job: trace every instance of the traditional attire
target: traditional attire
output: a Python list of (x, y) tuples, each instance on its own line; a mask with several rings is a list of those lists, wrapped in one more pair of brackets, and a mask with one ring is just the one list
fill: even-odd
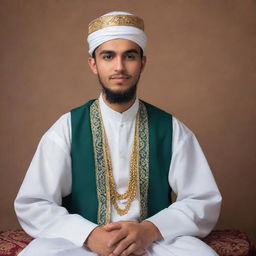
[[(15, 209), (19, 220), (24, 230), (32, 236), (37, 237), (20, 255), (24, 256), (35, 255), (97, 255), (82, 247), (87, 237), (97, 224), (86, 219), (77, 214), (71, 214), (62, 206), (62, 199), (70, 194), (72, 189), (71, 147), (72, 139), (71, 114), (67, 113), (60, 118), (43, 136), (15, 201)], [(172, 122), (172, 157), (169, 169), (168, 180), (170, 186), (177, 195), (177, 200), (168, 207), (147, 219), (156, 225), (165, 240), (153, 244), (148, 250), (148, 254), (154, 256), (167, 255), (183, 255), (195, 256), (216, 255), (210, 248), (194, 236), (202, 237), (208, 234), (214, 226), (219, 216), (221, 197), (207, 162), (193, 133), (183, 124), (173, 117)], [(139, 100), (137, 99), (130, 109), (122, 113), (116, 112), (107, 106), (102, 97), (99, 97), (99, 104), (111, 154), (113, 173), (118, 192), (123, 193), (127, 188), (127, 183), (129, 179), (129, 164), (135, 129), (136, 117), (139, 107)], [(138, 195), (132, 203), (131, 207), (127, 214), (120, 216), (112, 205), (111, 212), (111, 221), (129, 220), (138, 221), (140, 217), (140, 199)]]
[(116, 39), (120, 38), (130, 40), (134, 42), (140, 46), (143, 51), (145, 51), (147, 41), (147, 37), (144, 31), (144, 23), (142, 19), (129, 13), (125, 12), (111, 12), (104, 15), (99, 18), (92, 21), (88, 26), (88, 35), (87, 40), (89, 47), (89, 53), (91, 56), (96, 48), (103, 43), (107, 41)]
[[(142, 103), (137, 99), (129, 109), (122, 113), (116, 112), (106, 105), (102, 97), (97, 101), (91, 102), (82, 107), (63, 115), (46, 133), (42, 138), (26, 175), (15, 202), (15, 209), (21, 225), (27, 233), (36, 238), (21, 252), (20, 256), (46, 256), (69, 255), (76, 256), (97, 255), (83, 246), (85, 241), (92, 230), (99, 224), (124, 220), (137, 221), (147, 220), (153, 223), (159, 230), (164, 240), (154, 243), (147, 250), (148, 255), (155, 256), (212, 256), (217, 255), (214, 251), (195, 236), (202, 237), (208, 234), (214, 226), (219, 216), (221, 197), (207, 162), (193, 133), (174, 117), (150, 105)], [(89, 54), (92, 55), (96, 48), (104, 42), (119, 38), (128, 39), (139, 45), (144, 52), (147, 38), (144, 32), (143, 20), (131, 14), (122, 12), (112, 12), (93, 21), (89, 25), (88, 41), (89, 45)], [(111, 191), (108, 187), (110, 178), (114, 178), (116, 192), (123, 195), (126, 190), (131, 174), (130, 164), (133, 160), (138, 166), (138, 172), (134, 174), (134, 181), (138, 181), (136, 189), (135, 198), (118, 199), (119, 208), (115, 206), (115, 201), (110, 200)], [(104, 126), (104, 137), (107, 141), (109, 152), (105, 154), (106, 149), (99, 126)], [(171, 188), (177, 195), (177, 201), (171, 204), (170, 195)], [(133, 152), (136, 137), (139, 158)], [(106, 177), (110, 169), (106, 169), (106, 162), (112, 168), (111, 177)], [(128, 211), (119, 211), (128, 205)], [(101, 161), (107, 157), (108, 161)]]

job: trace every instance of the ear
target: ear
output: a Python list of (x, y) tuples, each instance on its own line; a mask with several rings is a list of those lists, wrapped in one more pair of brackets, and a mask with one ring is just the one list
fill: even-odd
[(147, 59), (145, 55), (144, 57), (143, 55), (142, 60), (141, 73), (143, 71), (146, 65)]
[(98, 74), (97, 68), (96, 61), (93, 57), (90, 56), (88, 59), (88, 64), (91, 69), (92, 70), (94, 74)]

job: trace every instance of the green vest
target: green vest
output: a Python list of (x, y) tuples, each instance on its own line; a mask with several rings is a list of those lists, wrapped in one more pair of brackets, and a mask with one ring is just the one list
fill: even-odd
[[(98, 202), (96, 181), (95, 168), (95, 160), (93, 144), (93, 139), (90, 118), (90, 107), (94, 101), (93, 99), (85, 104), (75, 109), (71, 110), (71, 116), (72, 138), (71, 149), (72, 171), (72, 187), (71, 194), (64, 198), (62, 204), (71, 213), (76, 213), (93, 222), (98, 224)], [(168, 177), (172, 151), (172, 116), (165, 112), (147, 103), (143, 102), (146, 108), (148, 120), (149, 140), (149, 157), (148, 174), (149, 174), (147, 198), (147, 213), (143, 218), (152, 216), (163, 209), (167, 207), (171, 204), (171, 189), (168, 182)]]

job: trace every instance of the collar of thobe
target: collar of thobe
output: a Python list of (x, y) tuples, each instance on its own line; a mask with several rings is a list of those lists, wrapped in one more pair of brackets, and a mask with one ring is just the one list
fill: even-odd
[(99, 103), (101, 111), (103, 117), (108, 117), (106, 118), (111, 119), (120, 122), (125, 122), (130, 121), (135, 119), (139, 108), (139, 100), (136, 98), (135, 102), (133, 104), (129, 109), (122, 113), (116, 111), (109, 107), (104, 101), (102, 95), (100, 95), (99, 99)]

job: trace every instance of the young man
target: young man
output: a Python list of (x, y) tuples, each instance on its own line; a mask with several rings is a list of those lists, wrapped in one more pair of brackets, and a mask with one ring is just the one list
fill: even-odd
[[(221, 197), (207, 162), (193, 133), (180, 122), (169, 114), (136, 98), (136, 90), (140, 75), (146, 64), (144, 53), (146, 42), (142, 19), (131, 14), (122, 12), (111, 12), (89, 23), (88, 43), (90, 56), (88, 62), (91, 69), (97, 76), (102, 88), (102, 92), (98, 100), (90, 101), (84, 105), (62, 116), (43, 136), (15, 201), (15, 209), (20, 222), (25, 231), (37, 239), (21, 252), (21, 256), (42, 255), (70, 255), (77, 256), (96, 255), (113, 256), (118, 255), (163, 256), (182, 255), (196, 256), (217, 255), (213, 250), (196, 237), (202, 237), (208, 234), (214, 226), (219, 216)], [(171, 188), (177, 195), (177, 201), (172, 203), (170, 198)]]

